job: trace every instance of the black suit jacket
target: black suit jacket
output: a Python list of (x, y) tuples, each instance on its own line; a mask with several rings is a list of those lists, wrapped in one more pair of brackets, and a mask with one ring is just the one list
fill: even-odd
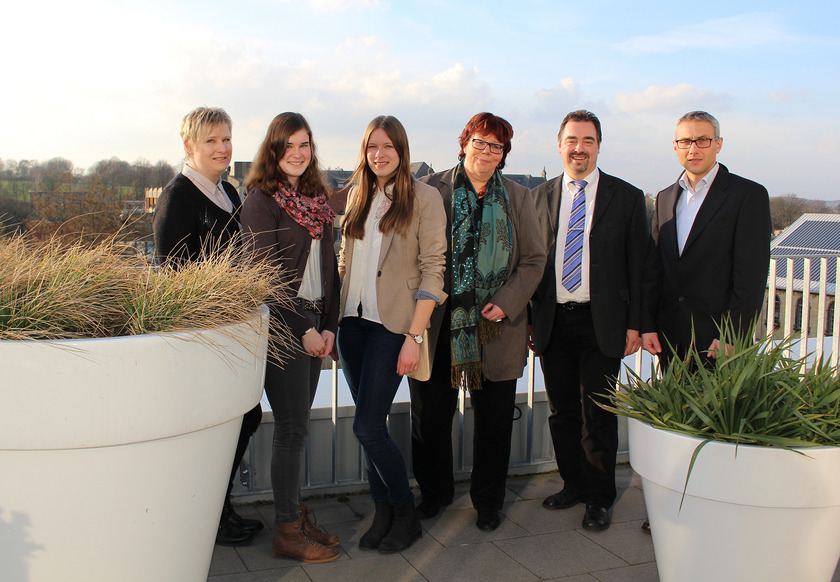
[(675, 208), (682, 190), (678, 182), (658, 193), (651, 231), (654, 243), (646, 270), (642, 331), (659, 333), (676, 348), (684, 350), (690, 345), (693, 321), (698, 348), (705, 349), (718, 337), (717, 325), (727, 313), (744, 334), (760, 310), (766, 286), (770, 254), (771, 223), (768, 192), (762, 185), (730, 173), (722, 164), (695, 218), (682, 254), (678, 250)]
[[(649, 246), (646, 228), (644, 195), (641, 190), (622, 180), (600, 171), (589, 237), (590, 262), (589, 267), (590, 297), (594, 329), (599, 347), (604, 354), (610, 357), (623, 357), (628, 329), (640, 330), (640, 318), (643, 269)], [(556, 305), (556, 278), (555, 261), (559, 211), (562, 189), (562, 174), (531, 191), (536, 203), (542, 231), (548, 253), (545, 272), (532, 301), (533, 336), (536, 353), (540, 355), (545, 351), (552, 332)]]

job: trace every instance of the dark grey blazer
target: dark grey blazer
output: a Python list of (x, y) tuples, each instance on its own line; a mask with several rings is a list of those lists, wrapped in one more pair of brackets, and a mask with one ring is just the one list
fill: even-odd
[[(513, 234), (509, 278), (490, 301), (499, 306), (506, 314), (501, 336), (482, 346), (482, 366), (485, 377), (493, 382), (521, 378), (527, 359), (527, 309), (528, 301), (540, 279), (545, 264), (545, 249), (539, 233), (539, 225), (533, 200), (528, 189), (504, 177), (503, 182), (509, 196)], [(452, 198), (455, 168), (423, 177), (422, 181), (438, 189), (442, 197), (447, 218), (447, 235), (446, 270), (444, 278), (444, 291), (450, 293), (452, 270), (451, 227)], [(430, 324), (430, 357), (436, 366), (434, 350), (439, 333), (449, 333), (449, 322), (444, 322), (445, 307), (437, 307), (433, 313)], [(449, 366), (449, 354), (443, 354), (441, 355)]]
[[(646, 228), (644, 195), (641, 190), (616, 177), (600, 172), (589, 238), (590, 261), (589, 274), (592, 317), (596, 337), (600, 350), (609, 357), (622, 357), (625, 349), (627, 329), (641, 330), (640, 316), (643, 268), (649, 246)], [(532, 193), (536, 203), (543, 237), (548, 253), (544, 275), (533, 297), (532, 306), (533, 335), (536, 353), (540, 355), (545, 351), (552, 332), (556, 303), (555, 253), (562, 185), (562, 175), (535, 188)]]
[[(675, 210), (681, 191), (678, 181), (658, 194), (651, 229), (654, 244), (646, 271), (642, 331), (662, 333), (667, 340), (686, 349), (691, 339), (692, 320), (695, 327), (698, 348), (705, 349), (718, 335), (716, 324), (728, 313), (744, 332), (760, 311), (766, 286), (770, 254), (771, 220), (767, 190), (761, 185), (731, 173), (722, 164), (697, 214), (682, 254), (678, 250)], [(664, 349), (666, 340), (660, 339)]]

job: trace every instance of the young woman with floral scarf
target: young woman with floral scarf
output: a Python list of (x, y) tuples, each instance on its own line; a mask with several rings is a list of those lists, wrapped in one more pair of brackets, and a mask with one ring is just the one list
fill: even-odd
[(360, 548), (392, 552), (407, 548), (422, 534), (403, 458), (388, 432), (386, 420), (402, 376), (418, 369), (422, 339), (433, 309), (447, 298), (444, 292), (445, 213), (438, 191), (413, 179), (411, 175), (408, 139), (402, 124), (392, 116), (380, 116), (371, 121), (365, 132), (345, 215), (339, 270), (343, 279), (338, 344), (342, 367), (356, 406), (353, 430), (363, 447), (371, 493), (376, 507), (372, 525), (359, 540)]
[(308, 433), (309, 417), (321, 370), (321, 361), (333, 351), (338, 318), (339, 287), (334, 246), (333, 211), (328, 204), (329, 191), (322, 178), (310, 127), (302, 114), (286, 112), (276, 116), (270, 125), (245, 181), (248, 192), (242, 211), (243, 234), (257, 260), (267, 260), (276, 265), (279, 281), (285, 280), (297, 293), (290, 305), (270, 305), (272, 317), (282, 319), (300, 340), (300, 351), (291, 354), (283, 365), (270, 356), (266, 368), (265, 391), (273, 411), (274, 423), (271, 474), (275, 505), (274, 555), (288, 557), (311, 563), (326, 562), (338, 558), (338, 538), (315, 527), (300, 499), (299, 481), (304, 444)]
[(434, 516), (453, 500), (454, 490), (451, 432), (459, 389), (469, 390), (474, 417), (473, 456), (470, 496), (477, 513), (476, 527), (487, 532), (499, 527), (510, 453), (516, 381), (522, 375), (527, 355), (527, 305), (542, 277), (546, 254), (534, 203), (528, 189), (502, 176), (501, 171), (511, 147), (513, 129), (507, 121), (490, 113), (479, 113), (469, 120), (460, 137), (460, 163), (451, 169), (422, 179), (439, 190), (447, 213), (449, 238), (445, 289), (450, 295), (449, 303), (433, 312), (429, 336), (432, 362), (432, 377), (426, 382), (410, 380), (411, 394), (413, 470), (423, 496), (417, 510), (421, 519)]

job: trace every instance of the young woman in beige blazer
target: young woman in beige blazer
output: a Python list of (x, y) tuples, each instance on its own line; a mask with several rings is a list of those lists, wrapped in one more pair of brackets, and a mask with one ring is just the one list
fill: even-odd
[(446, 214), (438, 191), (413, 179), (409, 170), (410, 159), (407, 135), (401, 123), (392, 116), (379, 116), (368, 125), (362, 143), (358, 165), (353, 175), (354, 186), (348, 198), (338, 270), (343, 282), (341, 294), (338, 346), (341, 364), (356, 406), (354, 431), (364, 450), (367, 472), (376, 511), (372, 526), (360, 539), (359, 547), (387, 552), (405, 549), (420, 537), (421, 531), (403, 457), (388, 433), (386, 419), (402, 376), (418, 369), (422, 336), (434, 308), (446, 299), (443, 280), (446, 245)]

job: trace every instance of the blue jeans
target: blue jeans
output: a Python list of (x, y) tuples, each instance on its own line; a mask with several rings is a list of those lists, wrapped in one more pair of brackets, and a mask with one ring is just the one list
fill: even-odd
[(396, 373), (398, 357), (406, 336), (389, 332), (383, 325), (357, 317), (344, 317), (339, 325), (338, 344), (341, 365), (356, 406), (353, 430), (365, 452), (365, 462), (372, 496), (375, 501), (386, 500), (393, 506), (401, 507), (413, 502), (413, 495), (409, 486), (406, 466), (402, 455), (388, 432), (387, 417), (402, 377)]

